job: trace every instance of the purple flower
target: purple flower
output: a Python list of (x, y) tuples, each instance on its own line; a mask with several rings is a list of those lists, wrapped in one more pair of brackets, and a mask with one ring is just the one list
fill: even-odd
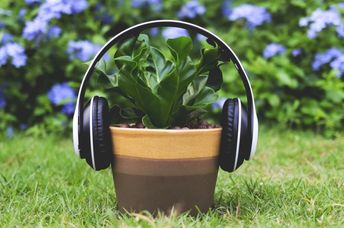
[(18, 20), (22, 21), (21, 20), (23, 19), (26, 14), (26, 9), (20, 9), (19, 13), (18, 14)]
[(41, 5), (39, 9), (38, 16), (37, 16), (40, 20), (48, 22), (49, 21), (54, 18), (60, 18), (62, 14), (71, 14), (72, 12), (71, 1), (61, 0), (47, 0), (46, 2)]
[(152, 35), (153, 37), (158, 35), (159, 33), (159, 29), (157, 28), (151, 28), (149, 34), (150, 32), (151, 37)]
[(62, 112), (69, 115), (73, 113), (74, 111), (74, 105), (76, 96), (75, 91), (67, 84), (69, 83), (63, 82), (65, 83), (60, 83), (56, 84), (50, 89), (48, 93), (48, 97), (51, 103), (56, 106), (62, 105)]
[(343, 55), (343, 52), (335, 48), (331, 48), (329, 49), (323, 53), (317, 53), (315, 56), (314, 60), (312, 64), (312, 69), (315, 71), (319, 70), (321, 67), (322, 66), (329, 63), (333, 60), (337, 58), (342, 55)]
[(94, 57), (94, 56), (98, 51), (101, 47), (101, 46), (97, 44), (93, 44), (92, 42), (86, 40), (83, 40), (79, 41), (70, 41), (68, 45), (67, 52), (70, 55), (70, 59), (79, 59), (82, 61), (87, 61)]
[(17, 68), (18, 68), (25, 65), (27, 60), (27, 56), (26, 56), (24, 48), (20, 45), (16, 43), (12, 42), (6, 44), (0, 48), (0, 66), (6, 64), (8, 58), (11, 57), (12, 59), (11, 63)]
[(152, 10), (159, 11), (161, 9), (162, 5), (162, 4), (161, 0), (132, 0), (132, 7), (137, 8), (144, 6), (152, 7), (154, 9)]
[(224, 104), (227, 99), (225, 98), (219, 98), (216, 102), (211, 105), (213, 106), (211, 106), (213, 110), (222, 109)]
[(342, 77), (340, 76), (344, 75), (344, 54), (340, 56), (330, 63), (330, 66), (333, 70), (334, 69), (338, 71), (337, 73), (337, 77)]
[(25, 65), (27, 60), (27, 56), (26, 56), (24, 48), (20, 45), (16, 43), (8, 43), (7, 45), (6, 43), (6, 48), (8, 56), (12, 57), (12, 65), (13, 65), (17, 68), (18, 68)]
[(181, 18), (194, 18), (198, 15), (203, 15), (207, 9), (196, 0), (192, 0), (183, 5), (182, 7), (178, 13), (177, 14), (178, 17)]
[(38, 17), (31, 21), (27, 21), (23, 31), (23, 37), (28, 40), (34, 40), (39, 41), (44, 38), (47, 37), (52, 38), (60, 36), (61, 32), (62, 32), (61, 28), (57, 26), (51, 26), (50, 28), (47, 22), (48, 21), (42, 20)]
[(85, 0), (73, 0), (71, 1), (67, 1), (70, 5), (72, 14), (75, 14), (80, 13), (86, 9), (87, 9), (88, 5), (87, 1)]
[(64, 113), (68, 115), (73, 114), (75, 110), (75, 106), (74, 102), (70, 102), (65, 104), (64, 104), (61, 111)]
[(25, 0), (25, 3), (28, 5), (38, 4), (41, 3), (41, 0)]
[(6, 100), (4, 94), (2, 90), (0, 90), (0, 109), (6, 108), (5, 107), (7, 103), (6, 102)]
[(229, 20), (234, 21), (241, 19), (246, 19), (246, 22), (249, 29), (253, 29), (257, 26), (259, 26), (265, 23), (266, 22), (270, 22), (271, 20), (271, 16), (268, 11), (264, 8), (249, 4), (243, 4), (239, 6), (235, 8), (234, 8), (232, 12), (228, 17)]
[(48, 37), (51, 38), (59, 37), (62, 31), (63, 30), (59, 27), (57, 26), (53, 26), (49, 29), (48, 33)]
[(292, 52), (292, 56), (296, 57), (300, 55), (302, 53), (301, 49), (297, 48), (298, 49), (293, 49)]
[(163, 37), (165, 37), (167, 39), (172, 39), (183, 36), (189, 36), (189, 34), (187, 30), (179, 28), (171, 27), (167, 27), (169, 28), (164, 29), (162, 33)]
[(342, 23), (338, 25), (336, 30), (338, 35), (338, 37), (342, 38), (343, 36), (344, 38), (344, 23)]
[(95, 4), (95, 6), (96, 10), (100, 10), (104, 8), (105, 7), (104, 4), (98, 2), (98, 3)]
[(316, 38), (317, 34), (327, 27), (331, 26), (335, 26), (336, 28), (337, 33), (339, 37), (343, 37), (344, 35), (344, 24), (339, 13), (335, 7), (332, 7), (328, 10), (324, 11), (320, 9), (316, 9), (311, 15), (311, 16), (303, 18), (299, 20), (299, 24), (302, 28), (303, 27), (309, 26), (307, 33), (308, 37), (312, 39)]
[(8, 33), (4, 33), (1, 39), (1, 42), (0, 43), (5, 44), (10, 42), (13, 41), (13, 36), (12, 35)]
[(312, 64), (312, 68), (314, 71), (318, 71), (323, 65), (328, 64), (329, 64), (332, 69), (338, 71), (337, 76), (337, 77), (341, 77), (344, 73), (344, 52), (335, 48), (331, 48), (324, 52), (325, 53), (320, 53), (316, 54), (314, 60)]
[(103, 13), (100, 17), (100, 20), (105, 24), (111, 24), (113, 20), (113, 16), (107, 13)]
[(38, 17), (41, 19), (47, 20), (48, 21), (54, 18), (60, 18), (62, 14), (76, 14), (81, 12), (85, 10), (88, 6), (88, 4), (86, 0), (46, 0), (46, 2), (42, 4), (39, 10)]
[(7, 129), (6, 134), (8, 138), (13, 138), (14, 134), (14, 130), (12, 126), (9, 126)]
[(223, 2), (222, 9), (222, 14), (227, 17), (229, 17), (232, 12), (232, 0), (226, 0)]
[(35, 40), (33, 39), (39, 40), (43, 38), (48, 31), (48, 25), (46, 21), (45, 20), (41, 20), (38, 18), (36, 18), (32, 21), (27, 21), (24, 28), (23, 33), (23, 37), (28, 40)]
[(266, 59), (268, 59), (276, 55), (283, 54), (286, 50), (284, 46), (280, 44), (276, 43), (272, 43), (268, 45), (267, 45), (264, 50), (263, 53), (263, 57)]
[(111, 24), (113, 20), (113, 16), (108, 13), (105, 7), (102, 3), (97, 3), (95, 6), (95, 7), (97, 11), (97, 16), (96, 14), (95, 19), (99, 20), (105, 24)]
[(86, 0), (47, 0), (40, 6), (37, 17), (32, 21), (27, 21), (23, 31), (23, 37), (28, 40), (32, 40), (37, 39), (39, 40), (48, 35), (48, 37), (57, 37), (61, 33), (61, 29), (57, 29), (57, 27), (53, 27), (49, 29), (49, 23), (51, 19), (60, 18), (64, 14), (75, 14), (81, 12), (89, 6)]
[(28, 128), (28, 125), (24, 123), (21, 123), (19, 126), (20, 130), (24, 130)]
[(0, 47), (0, 66), (5, 65), (7, 61), (8, 56), (7, 52), (6, 47)]

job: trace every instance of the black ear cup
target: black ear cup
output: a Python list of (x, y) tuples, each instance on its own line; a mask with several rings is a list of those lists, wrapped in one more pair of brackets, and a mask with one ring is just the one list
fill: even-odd
[(222, 112), (222, 117), (221, 121), (222, 127), (222, 132), (219, 163), (221, 168), (226, 171), (231, 172), (235, 170), (236, 150), (236, 145), (238, 124), (238, 120), (235, 116), (235, 110), (236, 104), (235, 106), (236, 101), (233, 99), (227, 99), (224, 104)]
[(241, 104), (241, 124), (240, 137), (239, 152), (237, 164), (237, 168), (239, 168), (243, 163), (245, 159), (247, 160), (249, 156), (250, 152), (250, 147), (251, 145), (249, 140), (248, 121), (248, 116), (246, 107), (240, 102), (240, 99), (239, 101)]
[(82, 140), (83, 144), (81, 144), (81, 152), (80, 154), (81, 158), (85, 158), (87, 162), (90, 166), (96, 170), (106, 169), (111, 163), (112, 151), (112, 145), (110, 132), (109, 127), (110, 123), (109, 112), (109, 108), (106, 99), (101, 97), (95, 96), (91, 100), (86, 106), (84, 110), (83, 123)]
[(226, 171), (232, 172), (238, 168), (243, 162), (246, 157), (248, 144), (247, 137), (248, 132), (247, 125), (248, 124), (247, 117), (247, 112), (241, 103), (239, 97), (234, 99), (227, 99), (223, 106), (222, 115), (222, 133), (220, 149), (220, 154), (219, 163), (221, 168)]
[(240, 130), (240, 136), (238, 160), (237, 162), (236, 169), (240, 167), (246, 158), (247, 154), (249, 154), (249, 148), (251, 144), (250, 143), (248, 140), (248, 124), (247, 113), (246, 109), (239, 99), (241, 112), (240, 115), (241, 115)]

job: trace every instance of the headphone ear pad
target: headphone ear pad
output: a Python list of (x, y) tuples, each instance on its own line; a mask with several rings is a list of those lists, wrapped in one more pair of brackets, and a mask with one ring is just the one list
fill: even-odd
[(247, 160), (247, 155), (249, 158), (250, 154), (250, 145), (251, 145), (250, 141), (248, 137), (249, 136), (248, 125), (248, 117), (247, 110), (243, 104), (241, 104), (241, 114), (240, 133), (240, 145), (238, 158), (237, 167), (239, 167), (243, 164), (244, 160)]
[(237, 155), (236, 152), (238, 133), (238, 99), (227, 99), (224, 104), (222, 112), (222, 118), (221, 122), (222, 126), (222, 132), (220, 150), (220, 154), (219, 163), (221, 168), (226, 171), (231, 172), (235, 170), (236, 168)]
[(109, 107), (106, 98), (96, 96), (94, 97), (93, 114), (93, 135), (94, 157), (94, 170), (100, 170), (109, 167), (111, 161), (112, 147), (112, 143), (111, 136), (109, 128), (110, 124)]
[(109, 113), (109, 108), (106, 99), (101, 97), (95, 96), (88, 103), (84, 109), (83, 115), (83, 123), (82, 140), (80, 154), (81, 158), (85, 159), (89, 166), (96, 170), (106, 169), (111, 163), (112, 145), (111, 135), (109, 129), (110, 122)]

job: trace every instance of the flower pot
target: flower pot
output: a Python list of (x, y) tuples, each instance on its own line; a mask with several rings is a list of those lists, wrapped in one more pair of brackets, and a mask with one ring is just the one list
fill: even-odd
[(170, 213), (172, 209), (177, 213), (188, 211), (192, 214), (199, 212), (206, 212), (213, 204), (213, 198), (217, 175), (218, 167), (218, 160), (221, 132), (221, 128), (210, 129), (180, 130), (138, 129), (111, 127), (111, 132), (113, 139), (113, 161), (112, 166), (118, 207), (121, 211), (138, 212), (145, 210), (154, 214), (159, 211), (166, 213)]

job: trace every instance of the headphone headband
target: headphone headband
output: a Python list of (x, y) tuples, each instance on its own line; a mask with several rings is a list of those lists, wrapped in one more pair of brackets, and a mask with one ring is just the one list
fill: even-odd
[(252, 157), (257, 143), (258, 131), (258, 123), (252, 89), (247, 75), (240, 61), (231, 48), (226, 43), (213, 33), (197, 25), (186, 22), (173, 20), (156, 20), (135, 25), (119, 33), (109, 40), (97, 53), (90, 64), (82, 80), (78, 95), (73, 122), (73, 133), (74, 139), (78, 141), (75, 144), (75, 151), (80, 151), (80, 133), (82, 129), (83, 104), (85, 93), (87, 83), (95, 68), (97, 63), (113, 45), (138, 34), (147, 29), (157, 27), (176, 27), (194, 31), (206, 37), (217, 44), (228, 56), (235, 66), (244, 84), (248, 105), (248, 119), (250, 120), (248, 124), (248, 129), (250, 133), (251, 151), (250, 159)]

